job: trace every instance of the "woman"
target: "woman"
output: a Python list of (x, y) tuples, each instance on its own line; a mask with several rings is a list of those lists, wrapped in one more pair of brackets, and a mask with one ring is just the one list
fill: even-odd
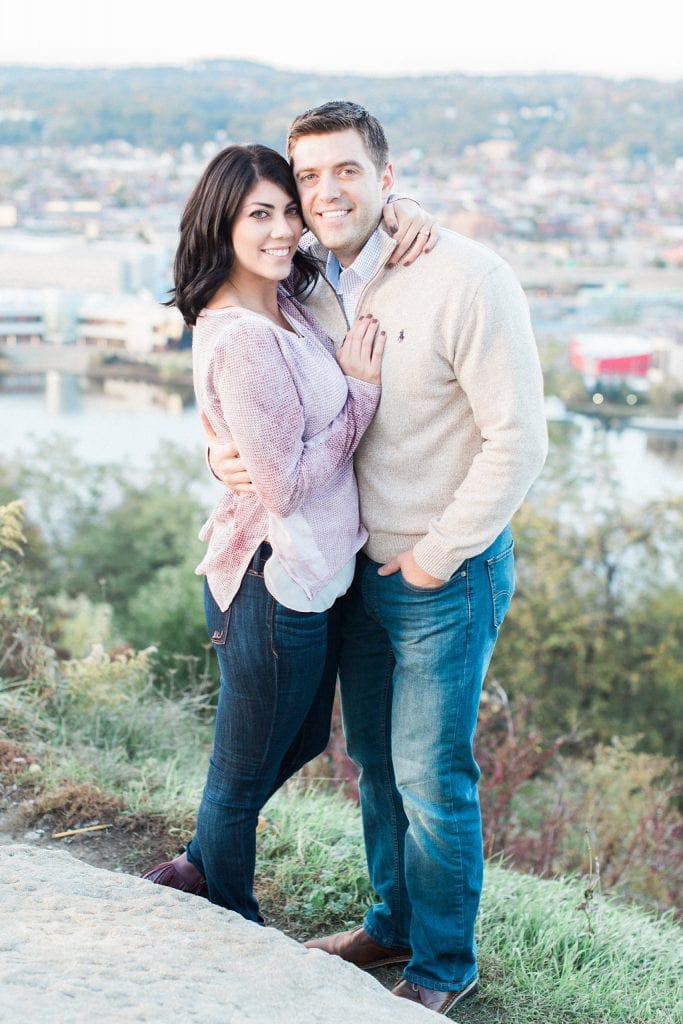
[(194, 836), (184, 853), (144, 874), (149, 880), (203, 896), (254, 921), (262, 921), (253, 891), (256, 827), (260, 808), (281, 784), (327, 745), (336, 675), (337, 632), (334, 602), (351, 584), (355, 554), (368, 536), (360, 522), (351, 458), (377, 407), (384, 336), (374, 318), (365, 317), (352, 326), (338, 355), (316, 321), (295, 299), (316, 282), (317, 266), (296, 248), (303, 228), (295, 182), (287, 162), (272, 150), (257, 145), (229, 147), (212, 159), (184, 210), (174, 269), (174, 299), (193, 332), (194, 381), (198, 405), (219, 439), (237, 444), (256, 492), (224, 495), (200, 534), (209, 548), (196, 572), (205, 575), (205, 610), (209, 632), (218, 656), (221, 678), (214, 746)]

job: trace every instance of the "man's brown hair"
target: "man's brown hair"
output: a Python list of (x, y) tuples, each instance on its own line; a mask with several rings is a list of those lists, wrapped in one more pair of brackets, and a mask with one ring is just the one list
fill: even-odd
[(363, 107), (350, 101), (338, 100), (331, 101), (306, 111), (294, 119), (289, 128), (287, 139), (287, 154), (291, 162), (293, 149), (298, 139), (306, 135), (330, 133), (354, 128), (361, 136), (370, 157), (379, 172), (382, 172), (388, 163), (389, 151), (387, 140), (381, 123)]

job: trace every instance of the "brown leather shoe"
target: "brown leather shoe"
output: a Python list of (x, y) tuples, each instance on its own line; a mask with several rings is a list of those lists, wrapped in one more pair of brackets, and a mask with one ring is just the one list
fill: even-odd
[(445, 1014), (470, 995), (476, 991), (478, 983), (476, 979), (462, 989), (455, 991), (437, 991), (403, 980), (391, 991), (393, 995), (411, 1000), (439, 1014)]
[(208, 885), (203, 875), (192, 865), (187, 861), (187, 857), (183, 854), (172, 861), (161, 863), (143, 874), (142, 878), (157, 884), (169, 887), (208, 899)]
[(382, 946), (375, 942), (362, 927), (356, 929), (304, 942), (305, 947), (311, 949), (320, 949), (329, 954), (334, 955), (363, 969), (371, 969), (385, 965), (403, 963), (411, 959), (412, 954), (410, 949), (390, 948)]

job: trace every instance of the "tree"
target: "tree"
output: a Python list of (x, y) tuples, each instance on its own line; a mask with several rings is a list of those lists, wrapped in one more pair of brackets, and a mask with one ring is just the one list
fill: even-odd
[(651, 751), (675, 754), (680, 741), (683, 706), (683, 594), (670, 569), (679, 562), (683, 522), (683, 500), (652, 503), (632, 513), (612, 501), (590, 519), (569, 516), (559, 500), (546, 498), (542, 510), (530, 504), (517, 515), (518, 586), (494, 660), (495, 676), (512, 699), (527, 695), (535, 699), (535, 716), (546, 736), (577, 728), (585, 740), (608, 742), (613, 735), (638, 735), (643, 747)]

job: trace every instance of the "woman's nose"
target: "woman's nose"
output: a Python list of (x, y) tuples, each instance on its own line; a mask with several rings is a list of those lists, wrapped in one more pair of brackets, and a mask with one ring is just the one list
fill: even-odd
[(292, 226), (289, 220), (285, 215), (281, 217), (276, 217), (273, 221), (271, 229), (271, 236), (279, 238), (289, 238), (293, 237), (293, 231)]

